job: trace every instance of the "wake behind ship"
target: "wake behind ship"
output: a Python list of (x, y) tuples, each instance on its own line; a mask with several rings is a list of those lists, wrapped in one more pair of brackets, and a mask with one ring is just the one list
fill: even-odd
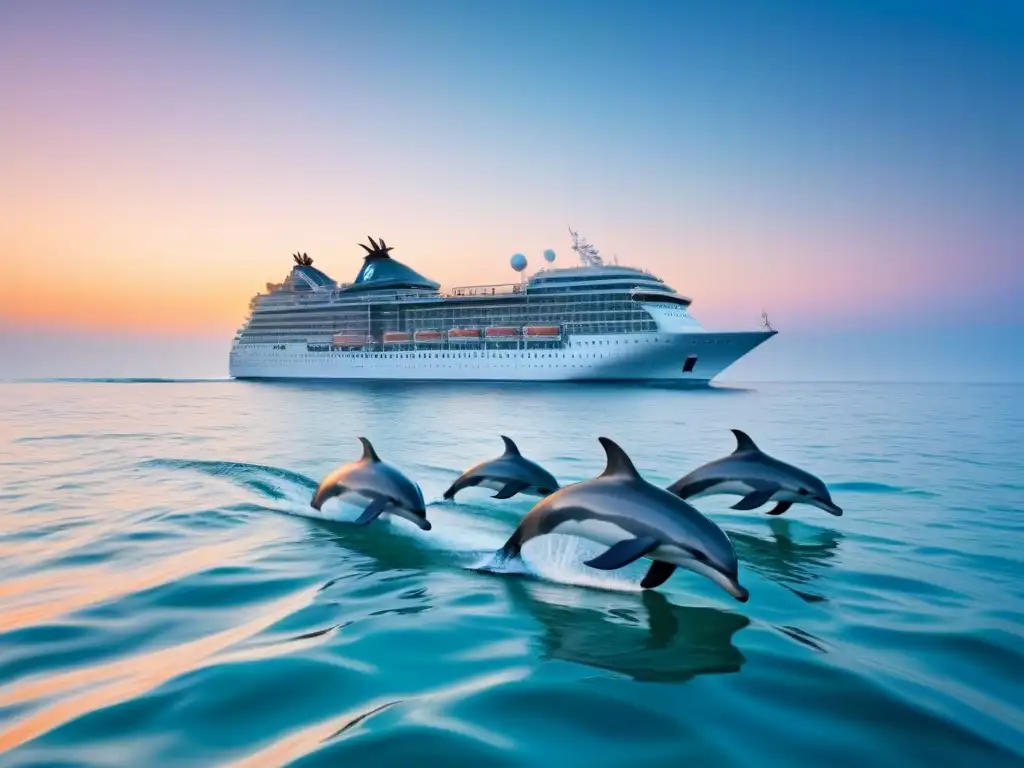
[[(384, 240), (369, 239), (361, 269), (351, 284), (339, 284), (317, 268), (306, 254), (295, 254), (291, 272), (282, 284), (267, 284), (267, 293), (252, 298), (249, 317), (234, 339), (228, 370), (234, 378), (540, 381), (645, 381), (691, 385), (707, 384), (716, 375), (776, 333), (773, 329), (711, 333), (689, 313), (691, 301), (645, 270), (605, 263), (596, 249), (571, 231), (579, 266), (542, 269), (520, 283), (459, 287), (443, 295), (439, 285), (393, 258)], [(526, 269), (526, 257), (516, 253), (511, 266), (519, 273)], [(556, 259), (553, 250), (543, 254), (549, 264)]]

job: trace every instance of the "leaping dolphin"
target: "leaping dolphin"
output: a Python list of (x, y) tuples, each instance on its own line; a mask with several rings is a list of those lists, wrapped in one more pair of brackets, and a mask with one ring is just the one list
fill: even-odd
[(516, 445), (509, 437), (501, 435), (505, 448), (504, 453), (497, 458), (479, 463), (464, 472), (449, 488), (444, 495), (444, 499), (452, 499), (459, 491), (469, 487), (478, 486), (497, 491), (493, 498), (500, 499), (507, 499), (519, 493), (532, 496), (545, 497), (559, 489), (559, 484), (553, 476), (539, 465), (523, 457)]
[(640, 584), (645, 589), (661, 586), (680, 567), (707, 577), (739, 601), (746, 602), (750, 593), (738, 582), (738, 562), (731, 540), (718, 526), (680, 498), (644, 480), (624, 451), (609, 438), (599, 437), (608, 459), (605, 471), (596, 478), (564, 487), (537, 503), (525, 516), (498, 555), (499, 561), (519, 557), (524, 543), (539, 536), (553, 533), (574, 535), (606, 545), (610, 548), (585, 564), (604, 571), (621, 568), (641, 558), (654, 560)]
[(426, 518), (425, 503), (420, 487), (394, 467), (381, 461), (369, 440), (364, 437), (358, 437), (364, 449), (360, 459), (343, 465), (326, 477), (317, 489), (311, 501), (311, 506), (319, 511), (328, 498), (338, 497), (346, 503), (365, 507), (364, 511), (354, 522), (358, 525), (368, 524), (385, 512), (406, 519), (425, 531), (431, 530), (431, 524)]
[(747, 434), (737, 429), (732, 429), (738, 444), (732, 454), (703, 465), (669, 486), (668, 490), (683, 499), (690, 499), (713, 495), (739, 495), (744, 497), (731, 508), (738, 510), (752, 510), (770, 501), (778, 502), (767, 514), (780, 516), (794, 504), (805, 504), (817, 507), (835, 516), (842, 516), (843, 510), (833, 502), (825, 484), (814, 475), (776, 459), (762, 452)]

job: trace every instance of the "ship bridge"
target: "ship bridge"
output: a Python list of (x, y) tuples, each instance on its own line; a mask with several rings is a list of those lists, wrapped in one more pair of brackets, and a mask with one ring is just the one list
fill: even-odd
[(588, 291), (617, 291), (629, 293), (638, 301), (657, 301), (688, 306), (692, 300), (678, 294), (661, 279), (643, 270), (624, 266), (602, 265), (543, 270), (532, 276), (528, 283), (528, 294), (535, 295), (566, 293), (578, 293)]

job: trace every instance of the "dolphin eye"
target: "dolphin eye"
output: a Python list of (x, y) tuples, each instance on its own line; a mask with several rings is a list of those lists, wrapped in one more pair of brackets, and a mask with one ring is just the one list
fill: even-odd
[(798, 494), (801, 495), (805, 496), (809, 494), (809, 491), (803, 488), (799, 488), (801, 489), (798, 489)]
[(701, 551), (694, 549), (689, 550), (692, 557), (696, 560), (703, 563), (708, 563), (709, 561), (708, 557)]

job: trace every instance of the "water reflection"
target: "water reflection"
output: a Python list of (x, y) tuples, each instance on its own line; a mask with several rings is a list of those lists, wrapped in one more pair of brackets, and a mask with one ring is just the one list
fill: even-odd
[(806, 589), (822, 578), (824, 572), (835, 565), (835, 561), (843, 535), (837, 531), (823, 530), (809, 540), (797, 543), (793, 537), (790, 520), (774, 519), (766, 522), (772, 533), (770, 539), (732, 530), (727, 532), (733, 543), (742, 567), (747, 567), (761, 575), (785, 587), (807, 602), (821, 602), (827, 600), (826, 596)]
[[(663, 594), (652, 590), (636, 593), (597, 592), (520, 578), (510, 573), (497, 579), (508, 595), (512, 612), (528, 615), (540, 625), (543, 657), (559, 659), (621, 674), (643, 682), (682, 682), (702, 674), (737, 673), (746, 659), (733, 642), (733, 636), (750, 623), (745, 616), (708, 607), (684, 607), (671, 604)], [(363, 564), (353, 563), (353, 571), (406, 570), (438, 570), (461, 566), (459, 561), (481, 554), (438, 550), (413, 539), (326, 521), (310, 520), (314, 537), (322, 537), (368, 559)]]
[[(541, 656), (550, 659), (559, 659), (620, 674), (641, 682), (681, 682), (703, 674), (735, 673), (745, 664), (745, 657), (733, 643), (733, 636), (751, 622), (745, 616), (708, 607), (683, 607), (671, 604), (663, 594), (650, 590), (639, 593), (596, 592), (504, 574), (497, 580), (508, 596), (512, 613), (530, 616), (540, 627)], [(322, 537), (366, 558), (366, 562), (351, 564), (355, 573), (378, 572), (382, 569), (434, 571), (464, 566), (467, 557), (476, 558), (480, 553), (453, 552), (435, 549), (413, 539), (326, 521), (309, 520), (314, 537)], [(391, 607), (389, 611), (422, 611), (422, 607)], [(402, 596), (409, 598), (421, 597), (415, 588)]]
[(533, 382), (519, 381), (453, 380), (436, 381), (426, 380), (406, 380), (281, 379), (277, 380), (250, 380), (238, 383), (253, 389), (308, 392), (327, 391), (344, 392), (371, 399), (379, 395), (440, 393), (447, 396), (453, 391), (486, 395), (494, 393), (504, 394), (523, 392), (533, 400), (542, 395), (565, 393), (572, 397), (582, 395), (596, 398), (620, 395), (624, 392), (642, 392), (646, 390), (684, 391), (688, 394), (723, 395), (755, 393), (756, 389), (737, 384), (716, 383), (712, 385), (682, 381), (617, 381), (611, 382), (537, 381)]
[(390, 530), (383, 530), (384, 525), (357, 526), (349, 523), (307, 518), (311, 538), (327, 540), (343, 548), (369, 559), (364, 565), (352, 563), (356, 572), (377, 571), (381, 569), (427, 571), (441, 567), (450, 568), (453, 564), (453, 556), (413, 537), (397, 534)]
[(683, 607), (672, 604), (659, 591), (647, 590), (639, 595), (591, 594), (509, 578), (503, 581), (514, 609), (527, 613), (541, 625), (542, 654), (547, 658), (564, 660), (621, 674), (642, 682), (682, 682), (702, 674), (737, 673), (745, 662), (745, 657), (732, 641), (734, 635), (750, 623), (746, 616), (705, 607)]

